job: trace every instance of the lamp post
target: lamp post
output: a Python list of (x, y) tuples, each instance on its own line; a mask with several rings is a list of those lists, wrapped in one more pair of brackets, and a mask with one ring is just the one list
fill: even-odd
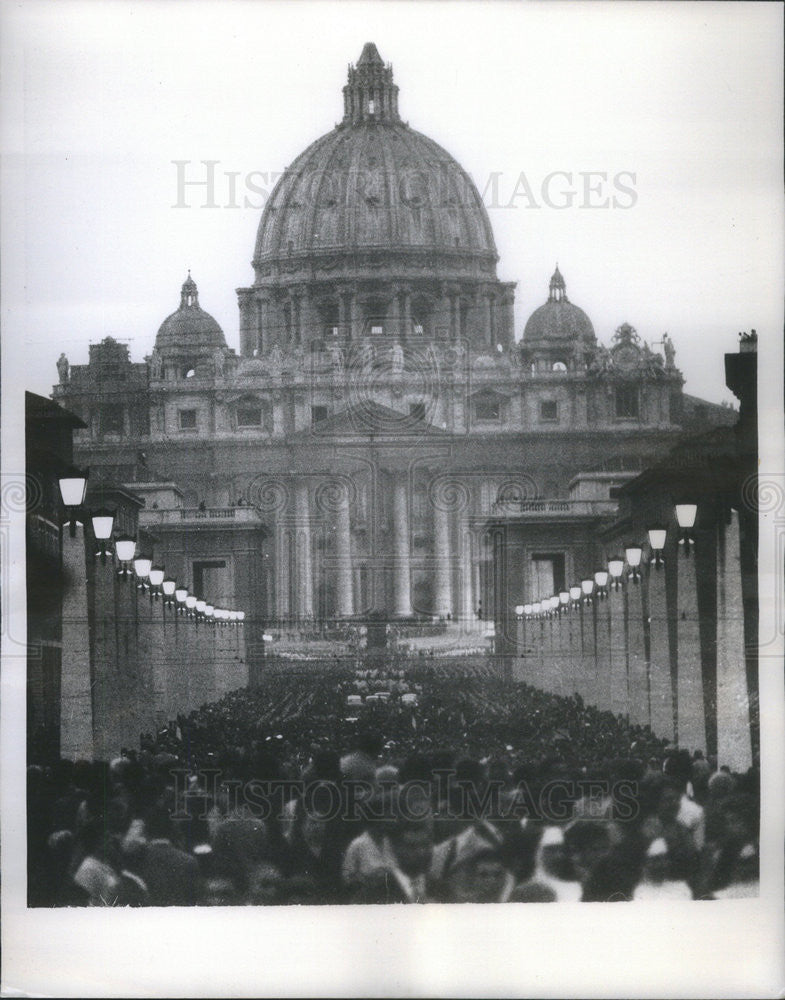
[(616, 593), (621, 587), (621, 579), (625, 562), (624, 558), (618, 555), (613, 555), (608, 562), (608, 570), (611, 580), (611, 587)]
[(76, 526), (83, 523), (77, 520), (77, 515), (84, 502), (88, 475), (88, 471), (81, 471), (73, 467), (65, 472), (58, 478), (58, 482), (61, 498), (67, 514), (66, 523), (69, 527), (70, 537), (75, 537), (76, 531)]
[(101, 509), (91, 513), (91, 521), (94, 538), (98, 545), (95, 555), (100, 556), (102, 564), (105, 565), (107, 555), (111, 554), (110, 541), (114, 526), (114, 513), (105, 509)]
[(132, 573), (132, 565), (136, 551), (136, 543), (135, 539), (128, 535), (120, 535), (115, 538), (115, 552), (117, 560), (119, 564), (118, 575), (126, 581), (130, 580)]
[(150, 599), (151, 603), (158, 598), (163, 581), (165, 576), (165, 572), (163, 568), (159, 566), (152, 566), (149, 571), (150, 595)]
[(692, 530), (694, 528), (697, 512), (697, 504), (691, 503), (676, 503), (675, 510), (678, 524), (680, 529), (679, 544), (684, 546), (685, 556), (689, 557), (691, 545), (694, 543), (694, 536)]
[(595, 571), (594, 578), (597, 599), (604, 600), (608, 595), (607, 587), (609, 575), (609, 571), (602, 569)]
[(626, 560), (629, 567), (629, 572), (628, 577), (636, 586), (640, 581), (640, 569), (642, 557), (642, 547), (636, 543), (632, 543), (626, 546), (625, 551)]
[(134, 560), (134, 571), (139, 582), (137, 588), (143, 591), (147, 588), (152, 564), (152, 560), (146, 556), (138, 555)]
[(174, 607), (176, 600), (175, 595), (177, 586), (175, 580), (171, 578), (165, 578), (162, 582), (161, 587), (164, 597), (164, 606)]
[(667, 529), (659, 526), (648, 529), (648, 537), (652, 555), (651, 562), (658, 571), (664, 564), (663, 552), (667, 536)]

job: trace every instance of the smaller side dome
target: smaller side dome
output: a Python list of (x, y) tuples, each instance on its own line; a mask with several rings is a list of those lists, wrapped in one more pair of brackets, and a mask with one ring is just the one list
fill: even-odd
[(525, 326), (522, 342), (528, 347), (564, 345), (577, 341), (592, 345), (596, 343), (596, 335), (590, 319), (584, 311), (569, 301), (566, 292), (566, 283), (557, 265), (555, 271), (550, 280), (548, 301), (531, 314)]
[(216, 349), (226, 350), (227, 346), (223, 331), (215, 319), (199, 306), (198, 287), (189, 273), (181, 288), (181, 298), (180, 307), (163, 321), (156, 336), (155, 348), (163, 357), (184, 354), (198, 358), (212, 357)]

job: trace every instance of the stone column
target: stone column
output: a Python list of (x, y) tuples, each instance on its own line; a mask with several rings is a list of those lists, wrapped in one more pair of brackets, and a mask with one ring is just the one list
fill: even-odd
[(688, 557), (682, 551), (675, 557), (677, 561), (677, 651), (678, 673), (677, 685), (678, 719), (678, 744), (692, 751), (699, 748), (706, 751), (706, 728), (705, 723), (697, 587), (696, 564), (697, 552), (693, 550)]
[(240, 352), (243, 357), (250, 357), (256, 344), (256, 314), (255, 305), (248, 290), (242, 290), (238, 293), (240, 317)]
[(361, 335), (360, 322), (360, 311), (356, 293), (353, 290), (350, 294), (349, 307), (350, 326), (349, 331), (349, 337), (351, 341), (355, 341), (359, 339)]
[(90, 640), (88, 618), (88, 594), (85, 547), (83, 529), (77, 526), (75, 538), (71, 538), (68, 529), (63, 531), (62, 548), (63, 569), (68, 583), (62, 601), (62, 642), (60, 718), (60, 754), (63, 758), (92, 760), (94, 756), (92, 695), (91, 684)]
[(475, 617), (475, 607), (473, 594), (472, 536), (467, 514), (461, 518), (461, 602), (460, 616), (466, 622), (473, 622)]
[(671, 692), (670, 663), (668, 641), (668, 623), (666, 603), (665, 570), (650, 565), (647, 585), (650, 625), (650, 657), (649, 670), (651, 681), (652, 707), (652, 727), (655, 733), (671, 740), (675, 738), (673, 723), (673, 710)]
[(452, 612), (451, 575), (450, 524), (448, 511), (434, 503), (434, 552), (435, 574), (434, 611), (438, 617), (445, 617)]
[(402, 616), (411, 616), (409, 531), (408, 514), (408, 498), (405, 478), (399, 474), (393, 481), (393, 572), (394, 615)]
[(448, 289), (450, 309), (450, 339), (455, 340), (459, 339), (461, 334), (460, 327), (460, 307), (459, 290), (458, 286), (452, 285)]
[(402, 299), (401, 326), (400, 336), (402, 340), (409, 338), (412, 332), (411, 295), (411, 288), (404, 285), (401, 291)]
[(486, 315), (485, 319), (486, 325), (486, 334), (485, 339), (487, 344), (495, 351), (495, 303), (493, 293), (489, 293), (485, 295)]
[(293, 291), (291, 299), (292, 321), (292, 331), (294, 344), (299, 346), (302, 341), (302, 328), (301, 324), (302, 318), (302, 289), (298, 288)]
[(385, 333), (389, 337), (391, 334), (393, 339), (397, 339), (401, 334), (400, 287), (393, 284), (390, 305), (389, 322), (386, 324)]
[(296, 526), (295, 530), (296, 548), (296, 591), (297, 613), (300, 617), (309, 618), (313, 617), (313, 582), (311, 552), (311, 533), (309, 495), (307, 482), (301, 481), (295, 485), (295, 512)]
[(718, 523), (717, 624), (717, 675), (718, 765), (728, 764), (734, 771), (743, 772), (751, 766), (752, 760), (749, 717), (750, 713), (746, 682), (739, 517), (737, 510), (730, 510), (730, 524)]
[(268, 350), (271, 345), (271, 340), (269, 328), (269, 299), (265, 297), (257, 300), (257, 328), (256, 347), (260, 357)]
[(352, 567), (351, 554), (351, 532), (349, 498), (348, 490), (344, 484), (340, 484), (338, 493), (335, 513), (336, 520), (336, 614), (341, 617), (354, 614)]
[(275, 580), (276, 616), (280, 619), (286, 619), (289, 615), (289, 532), (284, 511), (276, 515), (275, 538)]
[(510, 289), (506, 289), (503, 294), (502, 301), (502, 337), (500, 338), (506, 348), (511, 348), (515, 340), (514, 331), (514, 292)]
[(348, 331), (347, 289), (342, 287), (337, 290), (338, 298), (338, 322), (339, 338), (346, 338)]

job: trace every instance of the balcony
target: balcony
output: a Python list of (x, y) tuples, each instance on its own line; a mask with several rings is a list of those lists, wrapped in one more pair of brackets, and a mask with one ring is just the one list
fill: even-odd
[(616, 513), (618, 506), (617, 500), (562, 500), (558, 499), (542, 500), (517, 500), (512, 499), (496, 501), (493, 505), (491, 516), (502, 517), (555, 519), (580, 517), (585, 518), (607, 517)]
[(141, 511), (139, 515), (140, 525), (149, 528), (157, 526), (190, 526), (216, 528), (224, 525), (241, 526), (259, 526), (261, 522), (258, 513), (254, 507), (238, 507), (180, 508), (158, 509), (148, 509)]

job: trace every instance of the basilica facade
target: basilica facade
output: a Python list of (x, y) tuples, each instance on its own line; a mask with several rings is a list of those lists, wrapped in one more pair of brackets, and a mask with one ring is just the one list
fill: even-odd
[(184, 585), (230, 607), (246, 609), (251, 658), (254, 634), (283, 623), (342, 621), (368, 615), (406, 621), (477, 622), (495, 617), (494, 538), (487, 525), (509, 512), (527, 520), (526, 544), (519, 549), (521, 593), (549, 592), (594, 567), (596, 527), (616, 510), (616, 492), (632, 475), (664, 456), (683, 432), (734, 421), (734, 413), (685, 395), (672, 342), (664, 335), (655, 351), (621, 315), (617, 329), (596, 332), (589, 316), (569, 299), (566, 277), (551, 265), (530, 279), (542, 283), (543, 302), (519, 332), (513, 325), (514, 284), (497, 278), (498, 257), (488, 214), (470, 177), (445, 150), (401, 120), (392, 71), (370, 42), (347, 74), (341, 123), (309, 146), (287, 169), (262, 211), (253, 257), (253, 282), (238, 289), (239, 335), (232, 348), (218, 322), (203, 307), (190, 273), (181, 288), (179, 306), (160, 326), (151, 356), (137, 361), (111, 336), (91, 347), (89, 364), (71, 367), (62, 356), (53, 397), (87, 425), (74, 433), (75, 461), (90, 467), (91, 483), (117, 483), (146, 501), (139, 520), (153, 540), (154, 556)]

